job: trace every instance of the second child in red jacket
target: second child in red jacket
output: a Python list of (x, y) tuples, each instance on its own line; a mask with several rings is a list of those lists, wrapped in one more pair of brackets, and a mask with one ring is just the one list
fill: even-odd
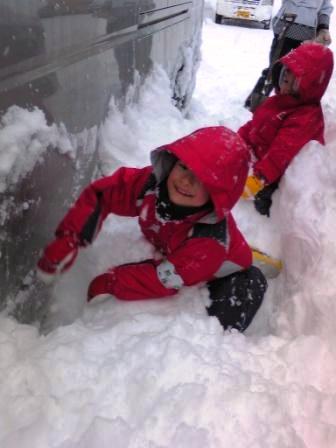
[(158, 258), (114, 267), (92, 280), (88, 290), (88, 301), (102, 294), (110, 294), (121, 300), (141, 300), (173, 296), (183, 287), (208, 283), (211, 303), (207, 310), (209, 315), (215, 315), (220, 321), (224, 328), (235, 328), (242, 331), (248, 326), (261, 304), (267, 285), (265, 277), (257, 267), (251, 266), (252, 258), (251, 250), (237, 227), (230, 211), (241, 195), (246, 181), (250, 154), (245, 144), (237, 134), (223, 127), (211, 127), (202, 129), (152, 152), (151, 157), (152, 165), (142, 168), (120, 168), (112, 175), (96, 181), (87, 187), (56, 229), (56, 239), (46, 247), (38, 265), (38, 272), (43, 280), (48, 281), (71, 267), (79, 249), (92, 243), (106, 217), (111, 213), (123, 216), (137, 217), (143, 235), (162, 256)]
[(324, 119), (320, 101), (329, 83), (333, 69), (333, 54), (327, 47), (316, 43), (304, 43), (280, 59), (277, 64), (282, 66), (275, 95), (269, 98), (256, 109), (252, 119), (240, 128), (238, 132), (250, 148), (255, 159), (253, 165), (253, 175), (248, 178), (243, 197), (248, 198), (254, 198), (257, 210), (262, 214), (268, 215), (271, 204), (271, 195), (277, 187), (281, 177), (294, 157), (308, 141), (315, 140), (324, 145)]

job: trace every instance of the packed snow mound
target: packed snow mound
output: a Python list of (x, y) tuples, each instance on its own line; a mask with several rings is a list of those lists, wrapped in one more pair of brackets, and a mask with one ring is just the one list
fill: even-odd
[(36, 108), (30, 111), (17, 106), (11, 106), (0, 121), (0, 192), (4, 192), (9, 188), (13, 186), (28, 173), (32, 171), (33, 168), (48, 147), (57, 148), (62, 154), (66, 153), (74, 157), (74, 148), (63, 124), (57, 126), (56, 124), (48, 125), (44, 114), (40, 109)]
[(336, 249), (335, 232), (332, 224), (336, 218), (335, 185), (336, 156), (335, 151), (336, 139), (327, 143), (326, 147), (322, 147), (316, 142), (310, 143), (291, 164), (281, 185), (281, 189), (277, 204), (277, 218), (281, 235), (281, 242), (283, 257), (286, 263), (284, 289), (284, 298), (282, 312), (282, 327), (293, 336), (303, 334), (318, 334), (326, 338), (333, 338), (336, 333), (336, 329), (331, 317), (336, 311), (335, 293), (336, 289), (336, 278), (329, 269), (336, 261)]

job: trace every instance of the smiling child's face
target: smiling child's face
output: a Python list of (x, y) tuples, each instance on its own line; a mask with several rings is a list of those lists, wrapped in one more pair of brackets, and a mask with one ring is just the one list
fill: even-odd
[(190, 207), (199, 207), (205, 205), (209, 199), (209, 195), (204, 186), (197, 178), (181, 161), (177, 161), (170, 173), (167, 180), (167, 187), (170, 201), (176, 205)]

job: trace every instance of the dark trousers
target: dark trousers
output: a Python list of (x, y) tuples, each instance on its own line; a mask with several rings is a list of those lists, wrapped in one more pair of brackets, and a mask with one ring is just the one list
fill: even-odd
[[(302, 41), (294, 39), (288, 38), (286, 37), (283, 41), (283, 43), (278, 59), (290, 52), (293, 49), (297, 48), (302, 42)], [(278, 35), (274, 35), (274, 37), (271, 46), (269, 57), (269, 64), (271, 65), (273, 60), (274, 54), (278, 45), (279, 37)]]
[(242, 332), (248, 327), (260, 306), (267, 288), (267, 281), (261, 270), (252, 265), (249, 269), (237, 272), (225, 277), (214, 280), (208, 283), (209, 294), (211, 303), (207, 311), (210, 316), (216, 316), (219, 320), (224, 329), (236, 329)]

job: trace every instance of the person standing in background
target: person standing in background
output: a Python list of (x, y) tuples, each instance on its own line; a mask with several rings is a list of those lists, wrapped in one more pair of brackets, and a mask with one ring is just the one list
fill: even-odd
[(275, 16), (272, 23), (273, 27), (274, 37), (271, 48), (271, 54), (277, 42), (277, 38), (284, 26), (283, 17), (285, 13), (291, 13), (296, 14), (296, 18), (293, 24), (288, 29), (286, 33), (284, 45), (280, 57), (287, 53), (298, 46), (304, 41), (313, 40), (324, 45), (330, 45), (331, 39), (329, 28), (330, 18), (333, 8), (331, 0), (283, 0), (281, 7)]

